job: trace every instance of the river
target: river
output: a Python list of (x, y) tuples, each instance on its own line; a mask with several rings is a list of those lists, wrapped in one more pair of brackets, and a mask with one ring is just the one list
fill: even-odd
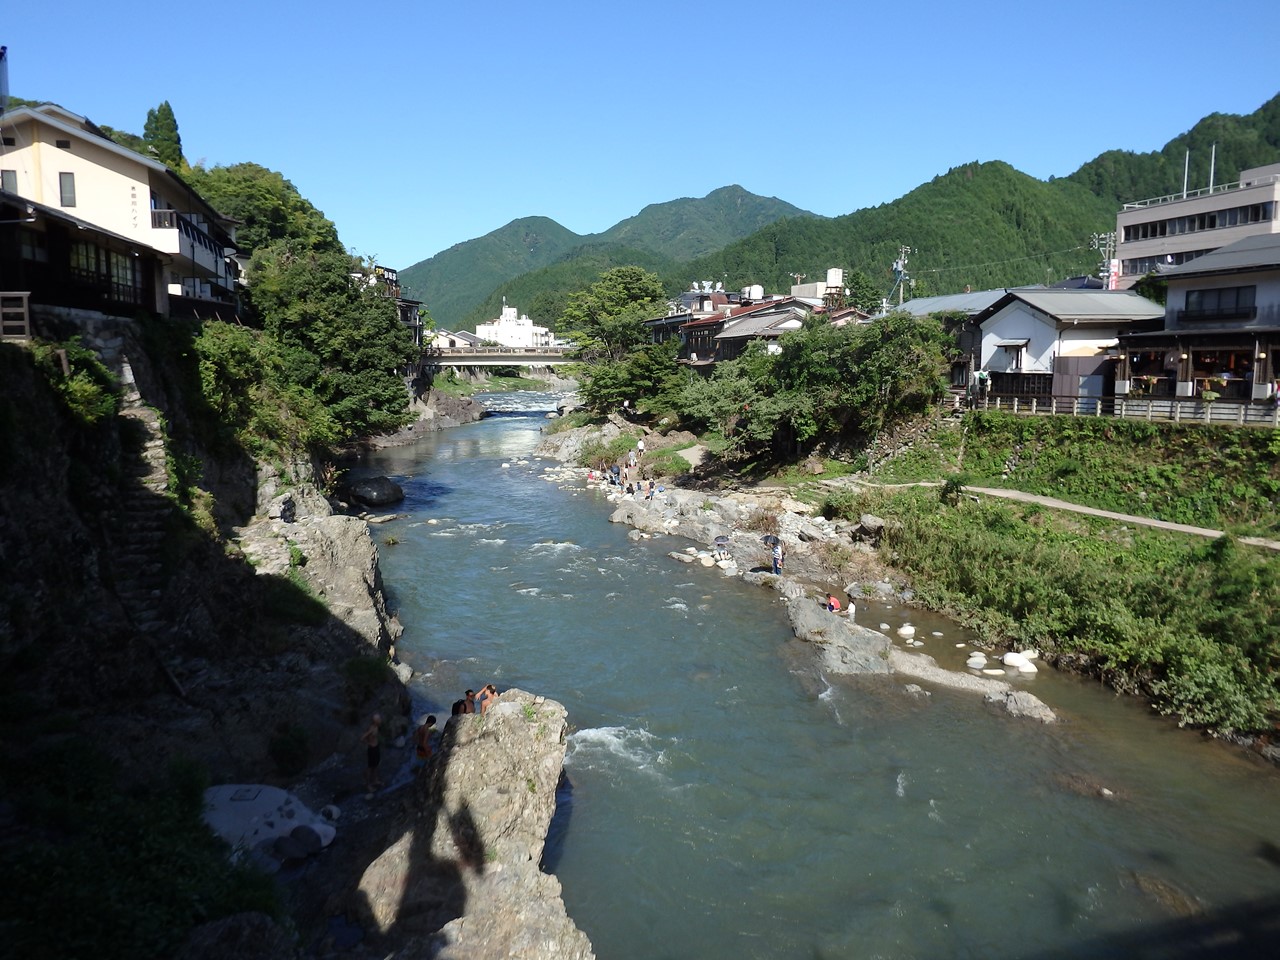
[[(400, 519), (374, 527), (390, 604), (405, 626), (400, 655), (424, 673), (412, 691), (420, 704), (443, 714), (467, 686), (519, 687), (563, 702), (571, 722), (567, 774), (544, 862), (563, 884), (565, 905), (601, 958), (983, 958), (1184, 956), (1276, 956), (1280, 897), (1280, 773), (1261, 761), (1177, 727), (1090, 682), (1046, 671), (1020, 681), (1066, 718), (1052, 728), (990, 712), (973, 695), (941, 690), (911, 697), (898, 680), (826, 681), (806, 646), (794, 639), (776, 594), (666, 556), (688, 543), (672, 538), (630, 541), (601, 491), (548, 479), (556, 463), (532, 458), (552, 395), (516, 394), (486, 397), (493, 417), (368, 456), (358, 472), (394, 477), (407, 493)], [(966, 631), (920, 610), (859, 604), (858, 620), (866, 625), (914, 623), (928, 653), (961, 670)], [(1214, 951), (1193, 952), (1206, 935)], [(1201, 911), (1191, 927), (1179, 913)]]

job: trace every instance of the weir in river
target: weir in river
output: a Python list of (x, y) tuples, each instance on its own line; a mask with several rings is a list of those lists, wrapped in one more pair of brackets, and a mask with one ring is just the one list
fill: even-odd
[[(827, 680), (807, 645), (794, 640), (777, 594), (666, 556), (689, 545), (678, 538), (630, 541), (601, 491), (557, 481), (558, 464), (532, 458), (551, 395), (517, 394), (488, 397), (494, 417), (369, 456), (360, 472), (393, 476), (406, 490), (401, 518), (375, 527), (388, 595), (405, 628), (400, 655), (423, 673), (412, 690), (421, 704), (443, 713), (467, 686), (519, 687), (564, 702), (571, 725), (566, 781), (543, 865), (561, 880), (567, 909), (602, 958), (952, 958), (1274, 956), (1280, 947), (1280, 822), (1275, 815), (1280, 773), (1256, 758), (1188, 732), (1090, 681), (1048, 671), (1020, 680), (1065, 719), (1051, 728), (987, 711), (974, 695), (937, 689), (912, 697), (901, 680)], [(926, 651), (951, 668), (963, 669), (967, 631), (926, 611), (858, 602), (863, 625), (914, 623)]]

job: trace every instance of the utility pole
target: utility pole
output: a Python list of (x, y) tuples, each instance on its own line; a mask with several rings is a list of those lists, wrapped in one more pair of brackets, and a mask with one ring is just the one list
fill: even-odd
[(1099, 276), (1103, 281), (1104, 289), (1112, 289), (1112, 262), (1115, 256), (1116, 238), (1116, 233), (1113, 231), (1105, 233), (1094, 233), (1091, 238), (1091, 245), (1093, 249), (1101, 254), (1102, 258), (1099, 268)]
[(902, 244), (899, 249), (899, 257), (893, 263), (894, 285), (887, 299), (891, 299), (894, 291), (897, 290), (899, 298), (898, 305), (901, 306), (904, 301), (905, 284), (910, 280), (907, 270), (908, 257), (912, 252), (912, 248)]

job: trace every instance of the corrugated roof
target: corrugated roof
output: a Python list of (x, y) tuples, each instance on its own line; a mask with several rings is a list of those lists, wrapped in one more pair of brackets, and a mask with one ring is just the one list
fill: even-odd
[(1260, 234), (1236, 241), (1186, 263), (1161, 269), (1159, 275), (1170, 279), (1182, 277), (1280, 266), (1280, 234)]
[[(1103, 321), (1155, 319), (1165, 316), (1165, 307), (1129, 291), (1118, 291), (1079, 289), (1024, 289), (1009, 291), (1009, 301), (1019, 300), (1046, 314), (1061, 320)], [(986, 312), (994, 314), (1005, 303), (999, 302)]]
[(911, 299), (899, 306), (890, 306), (890, 312), (906, 312), (918, 317), (940, 312), (963, 312), (972, 315), (986, 309), (1005, 295), (1007, 291), (1002, 288), (993, 290), (973, 291), (966, 293)]
[(750, 316), (737, 321), (715, 336), (715, 339), (731, 339), (761, 336), (779, 336), (788, 330), (781, 329), (782, 325), (799, 319), (790, 314), (785, 315), (773, 315), (754, 317)]

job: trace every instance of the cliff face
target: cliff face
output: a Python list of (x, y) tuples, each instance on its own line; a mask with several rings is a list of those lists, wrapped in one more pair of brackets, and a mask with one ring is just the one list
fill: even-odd
[[(0, 345), (0, 588), (0, 647), (6, 692), (19, 700), (24, 732), (7, 739), (9, 751), (39, 753), (46, 740), (73, 730), (96, 752), (111, 757), (124, 780), (154, 778), (175, 758), (195, 759), (216, 780), (277, 782), (355, 742), (366, 696), (397, 710), (401, 695), (394, 684), (352, 687), (343, 665), (385, 651), (395, 629), (386, 616), (373, 546), (363, 522), (332, 515), (305, 462), (258, 471), (244, 454), (211, 452), (172, 439), (190, 415), (168, 377), (126, 326), (116, 370), (124, 385), (123, 410), (90, 425), (75, 416), (53, 378), (37, 369), (28, 349)], [(183, 510), (169, 490), (183, 465), (200, 465), (198, 500)], [(297, 504), (297, 523), (288, 524), (267, 515), (287, 493)]]

